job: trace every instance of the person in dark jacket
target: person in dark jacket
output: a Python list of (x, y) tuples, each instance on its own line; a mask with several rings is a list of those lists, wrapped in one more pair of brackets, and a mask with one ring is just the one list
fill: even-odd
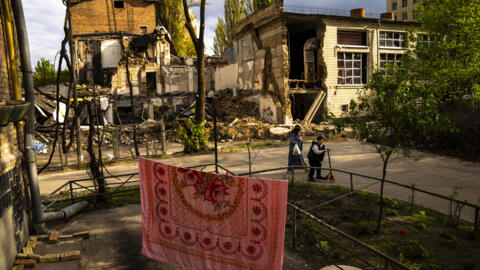
[(317, 171), (317, 175), (316, 179), (325, 179), (327, 178), (321, 176), (321, 171), (320, 167), (323, 166), (321, 164), (324, 158), (325, 152), (330, 151), (330, 149), (326, 149), (325, 143), (324, 145), (323, 142), (324, 136), (320, 135), (313, 141), (307, 156), (309, 161), (310, 167), (319, 167), (318, 169), (310, 169), (308, 181), (314, 181), (313, 177), (315, 172), (316, 171)]
[[(290, 140), (289, 149), (288, 162), (288, 166), (304, 166), (302, 151), (303, 146), (302, 145), (302, 138), (300, 134), (301, 128), (299, 125), (296, 125), (290, 134), (289, 142)], [(300, 155), (295, 155), (294, 156), (293, 151), (295, 144), (297, 144), (300, 150)], [(289, 167), (288, 171), (293, 171)]]

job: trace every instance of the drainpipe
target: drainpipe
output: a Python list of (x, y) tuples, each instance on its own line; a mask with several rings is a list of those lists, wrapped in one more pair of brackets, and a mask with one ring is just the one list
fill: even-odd
[[(87, 201), (82, 201), (72, 205), (60, 211), (52, 212), (43, 212), (43, 210), (40, 198), (40, 193), (35, 156), (33, 149), (35, 124), (35, 100), (30, 55), (28, 39), (22, 4), (21, 0), (12, 0), (12, 7), (14, 15), (21, 61), (21, 67), (23, 75), (23, 84), (25, 91), (25, 100), (31, 104), (29, 110), (24, 132), (25, 134), (25, 145), (24, 160), (30, 187), (34, 218), (36, 224), (51, 220), (66, 218), (80, 211), (88, 205)], [(9, 0), (2, 0), (4, 4)]]
[(3, 32), (5, 33), (7, 40), (6, 44), (7, 46), (8, 69), (11, 80), (13, 91), (15, 101), (16, 100), (20, 100), (21, 98), (18, 82), (18, 78), (14, 43), (13, 33), (12, 20), (10, 15), (9, 0), (2, 0), (2, 20)]

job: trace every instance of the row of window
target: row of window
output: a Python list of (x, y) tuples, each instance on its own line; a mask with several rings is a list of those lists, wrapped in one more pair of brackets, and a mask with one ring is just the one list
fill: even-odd
[[(341, 45), (360, 46), (367, 46), (367, 37), (366, 32), (354, 31), (337, 31), (337, 44)], [(380, 31), (379, 36), (379, 47), (402, 48), (406, 48), (406, 33), (398, 32), (394, 32)]]
[[(402, 7), (407, 7), (408, 5), (408, 0), (402, 0)], [(397, 10), (397, 2), (392, 2), (392, 10)], [(412, 5), (414, 5), (418, 3), (418, 0), (412, 0)]]
[[(339, 52), (337, 55), (338, 83), (340, 85), (361, 85), (367, 83), (367, 53), (345, 52)], [(390, 65), (401, 65), (401, 60), (402, 54), (382, 53), (380, 55), (380, 68), (383, 69)]]

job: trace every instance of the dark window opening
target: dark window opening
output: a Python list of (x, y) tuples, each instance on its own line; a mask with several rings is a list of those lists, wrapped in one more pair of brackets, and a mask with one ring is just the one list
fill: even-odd
[(124, 8), (124, 1), (116, 0), (114, 2), (114, 7), (117, 8)]
[(402, 16), (402, 20), (408, 20), (408, 16), (407, 13), (403, 13)]
[[(308, 39), (316, 37), (316, 33), (314, 29), (313, 29), (298, 33), (290, 31), (289, 44), (290, 68), (289, 77), (290, 79), (303, 80), (305, 79), (304, 54), (304, 47), (305, 43)], [(315, 65), (315, 74), (317, 68)], [(313, 55), (316, 57), (316, 54)]]
[(402, 0), (402, 7), (406, 7), (408, 4), (408, 0)]
[(141, 32), (142, 34), (146, 34), (147, 32), (147, 26), (140, 26)]
[(156, 93), (156, 72), (148, 72), (146, 73), (147, 89), (147, 93), (150, 95), (155, 95)]
[(397, 8), (397, 4), (398, 3), (394, 2), (392, 4), (392, 10), (396, 10)]
[(342, 105), (341, 106), (342, 113), (347, 113), (348, 111), (348, 105), (346, 104)]
[(366, 32), (350, 31), (338, 31), (337, 34), (337, 44), (344, 45), (367, 46), (367, 37)]
[(295, 120), (303, 120), (308, 112), (308, 111), (312, 105), (316, 97), (316, 93), (309, 93), (305, 94), (294, 94), (290, 95), (291, 105), (292, 118)]

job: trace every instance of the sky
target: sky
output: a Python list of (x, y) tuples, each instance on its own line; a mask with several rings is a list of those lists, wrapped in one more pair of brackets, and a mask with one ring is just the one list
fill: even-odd
[[(63, 38), (63, 25), (65, 17), (65, 8), (60, 0), (24, 0), (23, 4), (29, 38), (32, 66), (42, 57), (53, 62), (57, 53), (60, 49), (61, 41)], [(386, 0), (285, 0), (285, 5), (295, 5), (299, 6), (329, 8), (347, 10), (363, 7), (368, 12), (380, 13), (385, 11)], [(209, 0), (210, 4), (206, 6), (206, 21), (205, 38), (206, 54), (213, 54), (213, 40), (218, 16), (223, 16), (223, 4), (224, 0)], [(197, 9), (193, 8), (193, 12), (199, 14)]]

